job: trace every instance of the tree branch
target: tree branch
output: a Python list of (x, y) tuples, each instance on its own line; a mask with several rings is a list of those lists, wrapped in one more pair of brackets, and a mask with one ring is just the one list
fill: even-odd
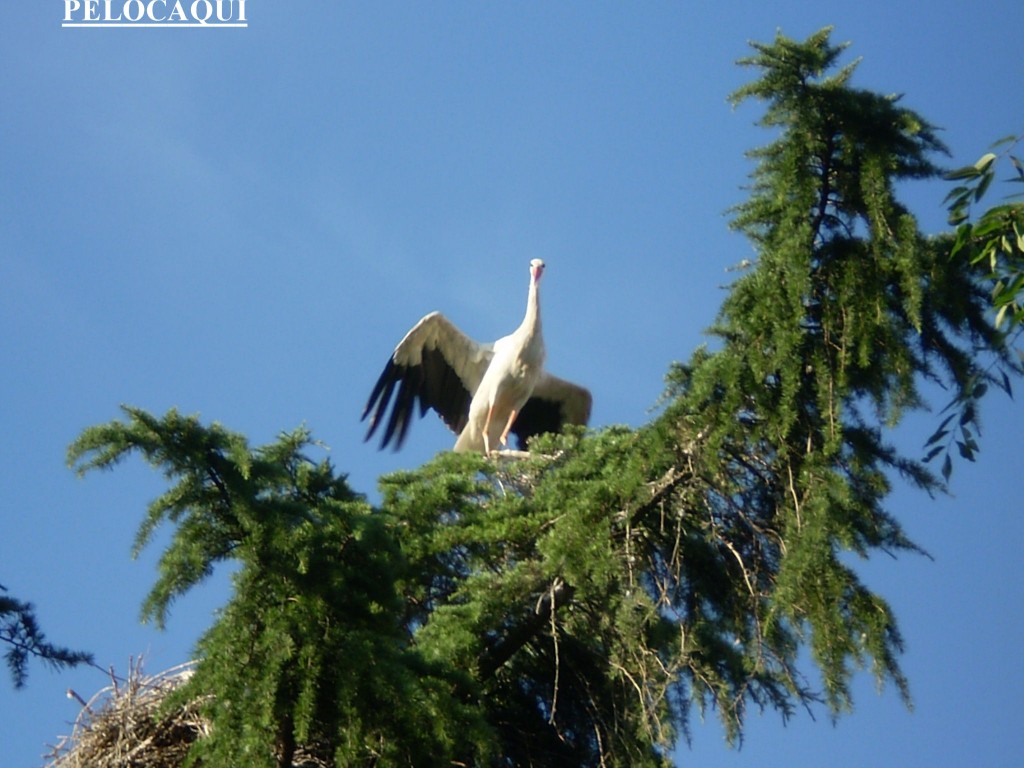
[(558, 578), (545, 596), (539, 600), (533, 612), (520, 623), (512, 628), (506, 635), (488, 648), (481, 657), (478, 666), (481, 679), (488, 679), (519, 650), (532, 640), (551, 620), (552, 614), (571, 602), (575, 592), (575, 588)]

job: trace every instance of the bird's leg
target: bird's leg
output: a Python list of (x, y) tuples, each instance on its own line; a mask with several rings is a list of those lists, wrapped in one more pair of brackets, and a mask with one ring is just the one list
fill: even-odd
[(509, 418), (501, 435), (500, 440), (501, 445), (504, 446), (507, 444), (507, 438), (515, 419), (517, 415), (517, 411), (513, 409), (510, 414)]
[(484, 446), (484, 455), (488, 457), (490, 453), (489, 440), (489, 426), (493, 412), (493, 404), (489, 406), (483, 429), (483, 434), (482, 434)]

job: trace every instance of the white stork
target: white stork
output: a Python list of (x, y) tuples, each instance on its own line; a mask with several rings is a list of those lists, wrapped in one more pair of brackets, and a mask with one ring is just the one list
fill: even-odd
[(592, 399), (589, 390), (544, 372), (545, 349), (541, 329), (538, 287), (545, 265), (539, 258), (530, 261), (530, 282), (525, 318), (515, 331), (491, 344), (481, 344), (469, 338), (439, 312), (432, 312), (419, 321), (397, 345), (373, 389), (362, 414), (362, 421), (371, 416), (366, 440), (370, 439), (383, 421), (397, 386), (397, 394), (381, 440), (381, 449), (393, 442), (396, 450), (403, 444), (418, 401), (421, 416), (431, 407), (458, 436), (454, 451), (490, 453), (493, 448), (506, 445), (509, 432), (516, 434), (520, 448), (525, 448), (527, 440), (535, 434), (558, 431), (566, 424), (586, 425), (589, 419)]

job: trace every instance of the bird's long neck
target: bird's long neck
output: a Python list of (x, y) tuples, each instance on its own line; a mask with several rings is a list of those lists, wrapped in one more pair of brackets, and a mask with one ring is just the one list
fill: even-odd
[(523, 321), (520, 327), (521, 331), (529, 335), (533, 335), (540, 332), (541, 323), (539, 301), (539, 291), (538, 278), (532, 275), (529, 288), (526, 311)]

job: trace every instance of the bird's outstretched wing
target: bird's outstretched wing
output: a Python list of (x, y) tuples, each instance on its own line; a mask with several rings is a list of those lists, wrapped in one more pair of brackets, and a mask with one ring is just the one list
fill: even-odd
[(566, 424), (586, 426), (589, 421), (592, 403), (592, 395), (586, 388), (544, 372), (534, 388), (531, 396), (518, 415), (512, 427), (512, 432), (516, 435), (519, 448), (525, 450), (529, 439), (535, 435), (551, 432), (560, 432)]
[(396, 451), (404, 442), (418, 402), (421, 417), (430, 408), (436, 411), (450, 428), (458, 434), (466, 424), (471, 398), (477, 389), (493, 355), (492, 345), (478, 343), (467, 336), (439, 312), (433, 312), (421, 319), (398, 344), (384, 368), (370, 395), (361, 418), (371, 417), (365, 440), (372, 437), (383, 421), (394, 394), (394, 402), (381, 439), (381, 449), (393, 443)]

